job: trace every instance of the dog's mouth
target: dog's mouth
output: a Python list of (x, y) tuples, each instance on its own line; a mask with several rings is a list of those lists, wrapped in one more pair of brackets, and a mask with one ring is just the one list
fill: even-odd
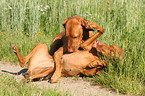
[(65, 52), (65, 54), (70, 54), (74, 52), (72, 52)]
[(79, 46), (68, 46), (67, 51), (68, 52), (76, 52), (77, 51)]

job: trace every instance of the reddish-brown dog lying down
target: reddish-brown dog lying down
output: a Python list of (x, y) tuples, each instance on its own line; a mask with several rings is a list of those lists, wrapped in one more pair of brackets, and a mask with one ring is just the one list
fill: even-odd
[[(55, 68), (54, 67), (54, 61), (52, 57), (52, 56), (49, 55), (47, 46), (46, 45), (41, 43), (37, 44), (25, 58), (22, 58), (21, 54), (20, 54), (18, 49), (16, 45), (13, 42), (12, 46), (13, 52), (16, 53), (17, 56), (21, 67), (24, 67), (27, 62), (29, 61), (28, 65), (28, 69), (27, 73), (30, 75), (26, 76), (26, 79), (31, 80), (38, 78), (46, 77), (44, 78), (47, 79), (51, 77), (53, 73)], [(98, 72), (103, 69), (106, 65), (105, 61), (101, 60), (97, 57), (87, 51), (82, 50), (69, 54), (65, 54), (63, 55), (61, 60), (62, 64), (62, 69), (61, 76), (76, 76), (78, 74), (82, 74), (88, 76), (96, 75), (97, 73)], [(92, 63), (94, 65), (95, 63), (95, 66), (92, 67)]]
[[(75, 52), (80, 48), (84, 50), (88, 51), (94, 55), (95, 56), (97, 56), (97, 52), (98, 52), (103, 56), (111, 57), (112, 56), (114, 58), (118, 58), (120, 54), (123, 54), (123, 50), (115, 45), (109, 46), (99, 41), (96, 42), (96, 39), (101, 36), (104, 32), (104, 29), (95, 23), (87, 20), (82, 17), (78, 16), (74, 16), (76, 17), (69, 17), (68, 19), (64, 20), (63, 24), (65, 29), (66, 30), (62, 32), (55, 37), (51, 44), (51, 47), (49, 53), (53, 56), (54, 54), (54, 59), (56, 66), (55, 72), (54, 73), (51, 79), (51, 82), (56, 82), (59, 80), (61, 73), (62, 68), (61, 59), (62, 55), (67, 52)], [(93, 34), (93, 31), (95, 27), (98, 31), (96, 34)], [(95, 64), (91, 66), (95, 66)]]

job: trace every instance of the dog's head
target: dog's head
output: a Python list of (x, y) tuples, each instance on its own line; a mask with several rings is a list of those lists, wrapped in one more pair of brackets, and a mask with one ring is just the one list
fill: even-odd
[(63, 25), (65, 29), (65, 36), (66, 36), (68, 40), (67, 49), (68, 52), (73, 52), (77, 51), (82, 40), (83, 34), (83, 30), (88, 29), (94, 30), (93, 29), (93, 28), (89, 26), (89, 21), (80, 16), (76, 16), (74, 17), (70, 17), (65, 20), (64, 19)]

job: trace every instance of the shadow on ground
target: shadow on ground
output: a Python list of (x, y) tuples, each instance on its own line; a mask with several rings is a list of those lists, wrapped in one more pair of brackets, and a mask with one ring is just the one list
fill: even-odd
[(14, 75), (18, 75), (22, 74), (23, 76), (27, 75), (27, 70), (29, 69), (25, 68), (16, 73), (7, 71), (5, 70), (1, 70), (1, 72), (9, 73), (10, 74)]

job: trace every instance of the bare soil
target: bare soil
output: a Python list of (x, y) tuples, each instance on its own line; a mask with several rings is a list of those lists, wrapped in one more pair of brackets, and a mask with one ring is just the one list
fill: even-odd
[[(46, 81), (40, 81), (42, 80), (35, 82), (30, 82), (32, 83), (37, 85), (37, 86), (41, 88), (44, 87), (48, 88), (49, 87), (53, 89), (55, 89), (59, 91), (66, 92), (70, 93), (74, 96), (123, 96), (121, 95), (120, 95), (110, 89), (102, 88), (101, 86), (97, 85), (95, 85), (91, 82), (85, 81), (80, 77), (77, 78), (73, 77), (61, 77), (59, 81), (59, 82), (51, 84), (48, 80)], [(22, 68), (19, 66), (12, 65), (8, 64), (3, 64), (1, 61), (0, 64), (0, 69), (2, 73), (8, 74), (15, 77), (18, 82), (19, 82), (24, 78), (23, 74), (27, 71), (27, 68)]]

